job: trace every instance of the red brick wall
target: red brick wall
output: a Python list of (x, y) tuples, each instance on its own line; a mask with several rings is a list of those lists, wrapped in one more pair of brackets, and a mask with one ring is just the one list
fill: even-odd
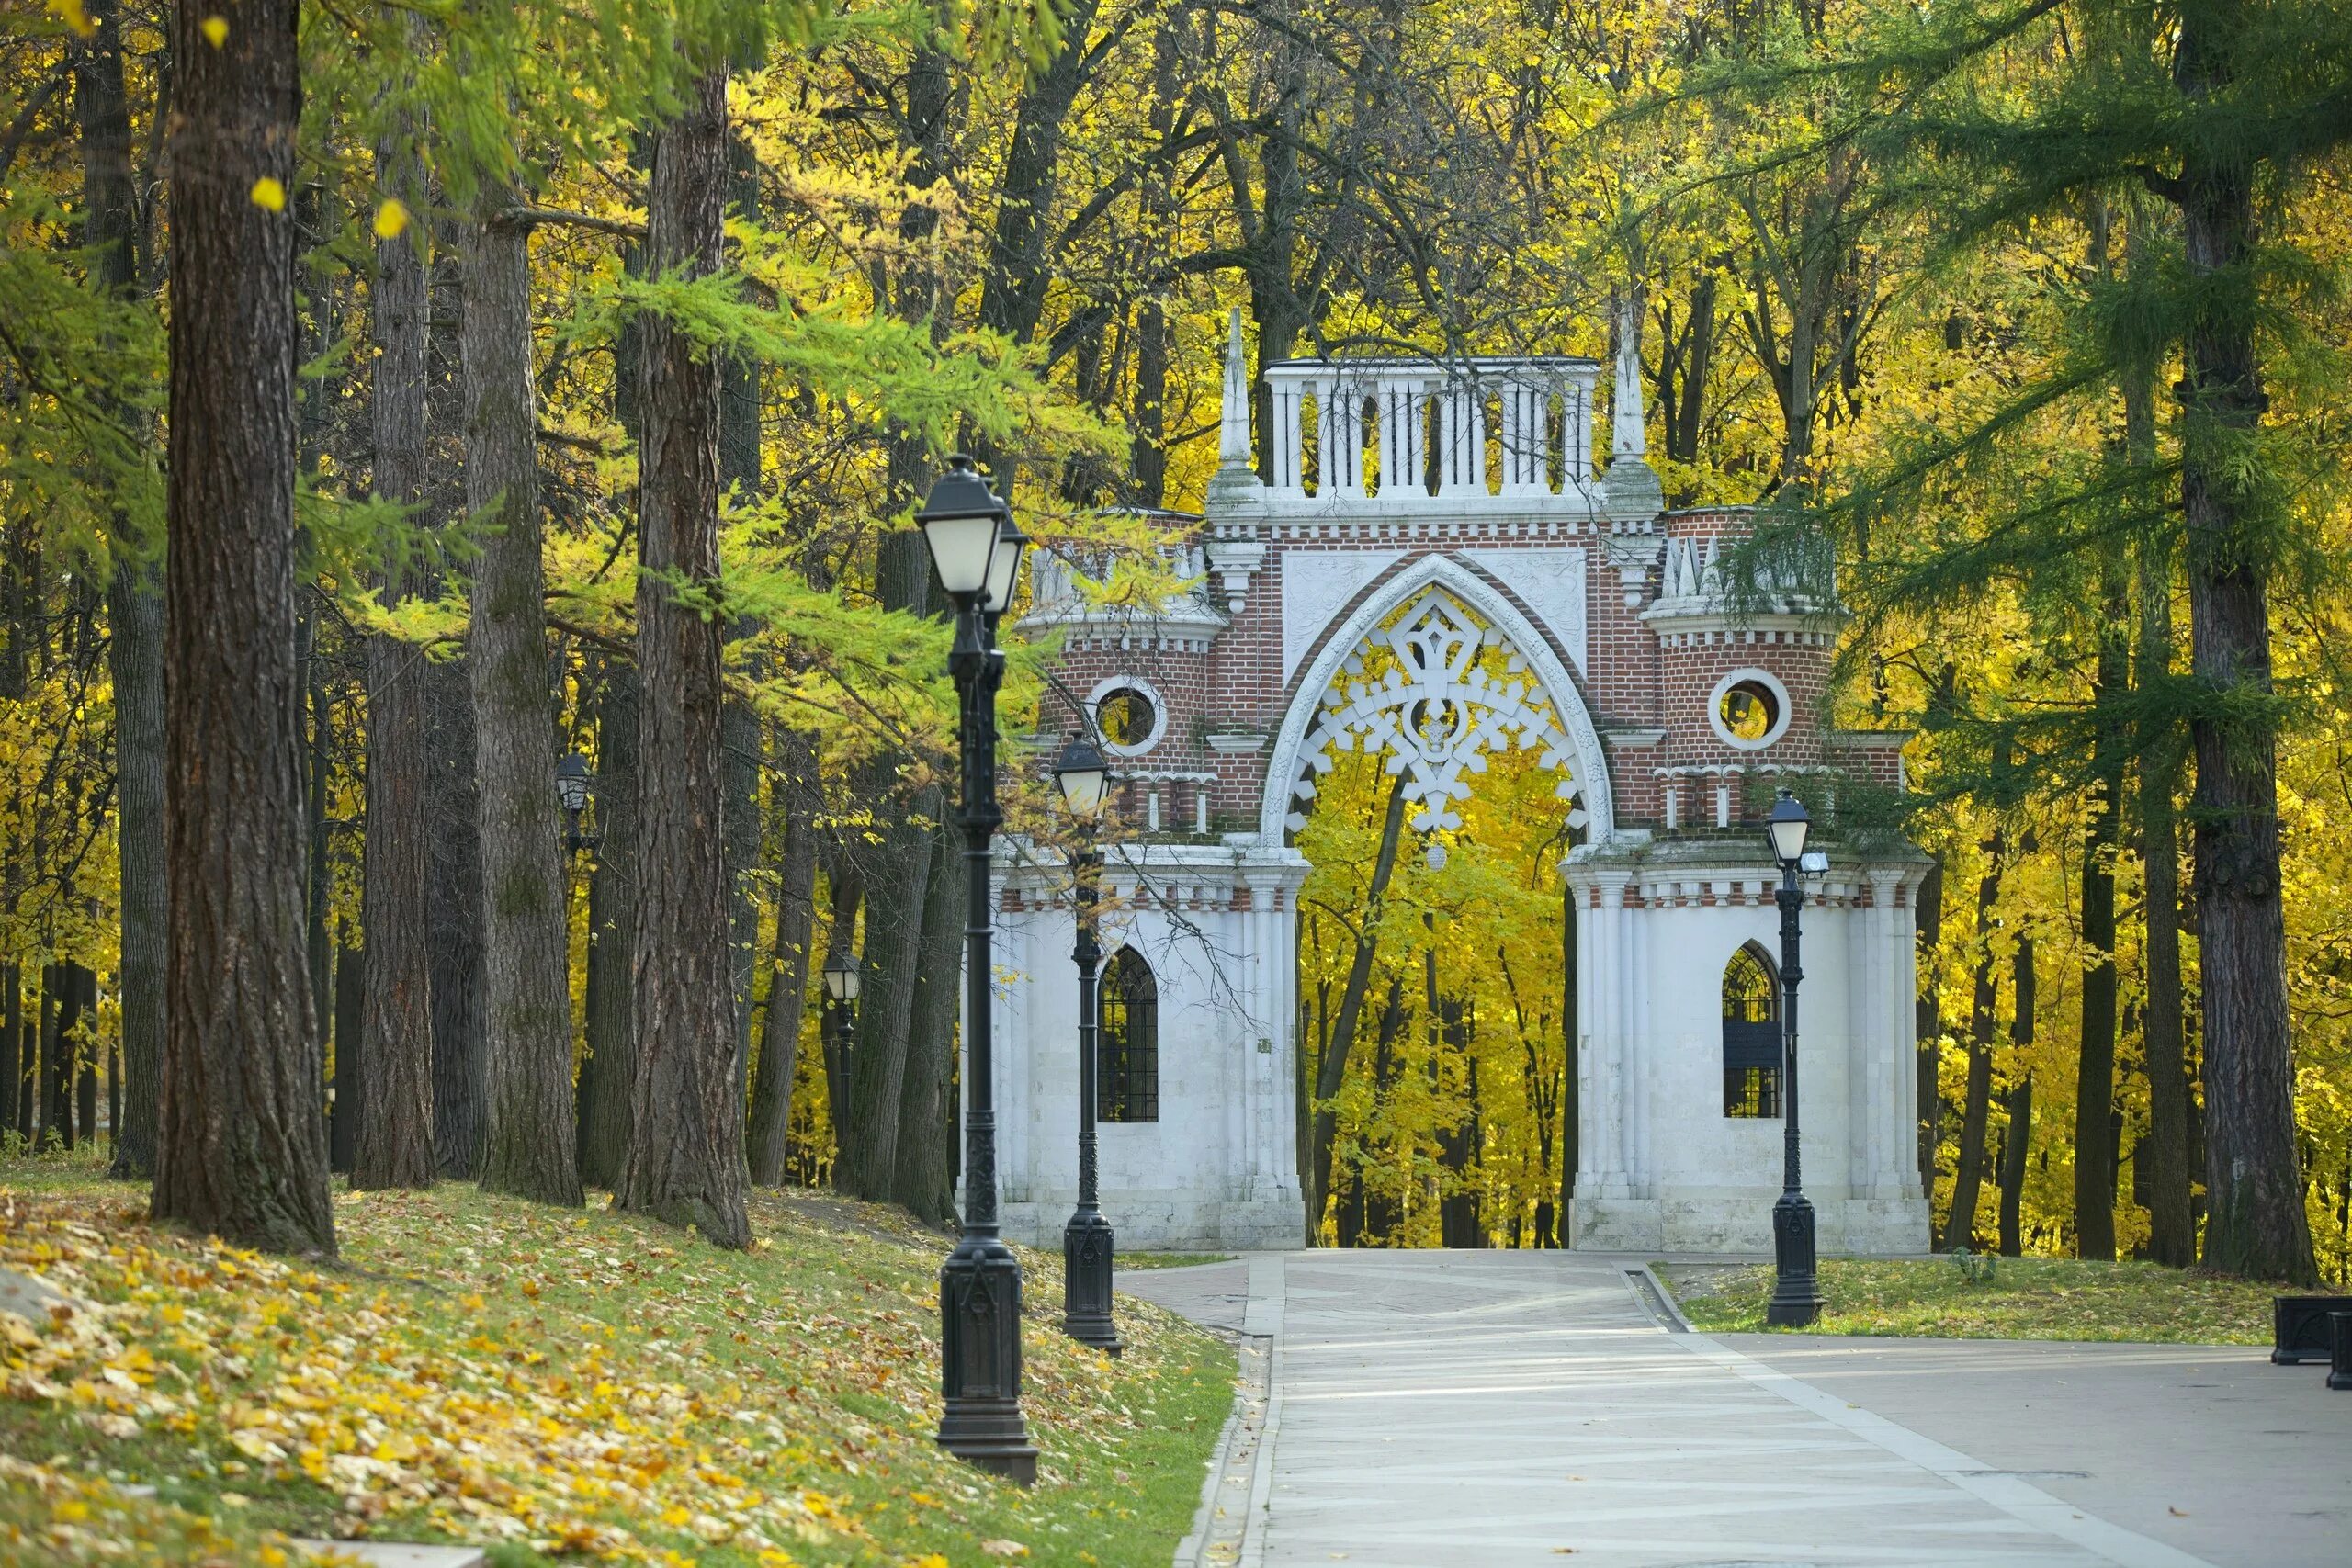
[[(1654, 769), (1796, 767), (1849, 764), (1893, 785), (1900, 759), (1885, 747), (1829, 749), (1822, 724), (1834, 638), (1817, 630), (1758, 629), (1662, 636), (1640, 617), (1659, 594), (1663, 547), (1668, 540), (1732, 538), (1750, 525), (1745, 508), (1668, 513), (1649, 534), (1612, 535), (1606, 520), (1476, 516), (1475, 509), (1451, 521), (1267, 521), (1202, 525), (1207, 535), (1257, 539), (1266, 547), (1262, 565), (1249, 581), (1244, 605), (1207, 648), (1159, 646), (1150, 620), (1138, 617), (1124, 626), (1073, 629), (1055, 674), (1061, 690), (1047, 696), (1044, 722), (1049, 733), (1068, 728), (1075, 717), (1067, 699), (1083, 700), (1102, 680), (1123, 674), (1149, 682), (1168, 706), (1163, 739), (1148, 752), (1114, 764), (1137, 773), (1214, 773), (1212, 831), (1254, 829), (1278, 729), (1314, 659), (1305, 656), (1286, 683), (1283, 677), (1283, 575), (1285, 559), (1306, 552), (1401, 551), (1403, 556), (1331, 616), (1336, 626), (1424, 556), (1447, 550), (1582, 547), (1586, 556), (1586, 639), (1577, 694), (1605, 740), (1619, 826), (1661, 826), (1663, 793)], [(1790, 693), (1791, 718), (1782, 738), (1760, 751), (1733, 749), (1716, 736), (1706, 713), (1713, 684), (1728, 671), (1751, 666), (1771, 672)], [(1193, 824), (1193, 783), (1164, 784), (1163, 829), (1186, 833)], [(1713, 780), (1681, 779), (1683, 825), (1713, 824)], [(1224, 728), (1261, 730), (1267, 741), (1255, 754), (1218, 754), (1204, 744), (1204, 732)], [(1607, 745), (1611, 730), (1665, 730), (1657, 746)], [(1544, 622), (1506, 582), (1487, 579), (1534, 625)], [(1227, 604), (1224, 579), (1213, 570), (1204, 587), (1220, 610)], [(1551, 649), (1572, 672), (1578, 665), (1568, 648)], [(1640, 563), (1630, 584), (1619, 560)], [(1189, 529), (1171, 519), (1171, 537)]]

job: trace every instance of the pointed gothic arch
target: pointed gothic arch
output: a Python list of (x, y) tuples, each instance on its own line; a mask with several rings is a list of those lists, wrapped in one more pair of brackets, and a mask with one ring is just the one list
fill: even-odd
[[(1480, 574), (1452, 556), (1420, 556), (1375, 586), (1355, 611), (1325, 632), (1288, 699), (1266, 777), (1260, 820), (1261, 842), (1278, 846), (1297, 822), (1302, 780), (1329, 770), (1331, 746), (1388, 751), (1393, 771), (1410, 771), (1408, 795), (1428, 811), (1468, 794), (1462, 773), (1482, 770), (1484, 751), (1507, 746), (1543, 746), (1547, 762), (1567, 773), (1561, 793), (1574, 801), (1589, 842), (1612, 836), (1615, 820), (1605, 754), (1576, 682), (1549, 637)], [(1418, 644), (1408, 662), (1419, 668), (1405, 682), (1351, 692), (1343, 676), (1376, 637)], [(1484, 623), (1483, 636), (1501, 644), (1528, 682), (1495, 682), (1463, 660), (1462, 641), (1474, 627), (1455, 613), (1462, 608)], [(1417, 704), (1447, 706), (1453, 721), (1434, 744), (1405, 734)], [(1408, 607), (1405, 623), (1383, 631), (1391, 618)]]

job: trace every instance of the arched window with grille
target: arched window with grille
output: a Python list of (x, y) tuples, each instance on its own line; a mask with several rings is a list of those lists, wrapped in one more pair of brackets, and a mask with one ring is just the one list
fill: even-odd
[(1149, 1122), (1158, 1121), (1157, 982), (1148, 963), (1132, 946), (1123, 946), (1110, 960), (1102, 973), (1099, 993), (1098, 1073), (1098, 1120), (1108, 1122)]
[(1724, 1110), (1725, 1117), (1770, 1119), (1781, 1116), (1782, 1052), (1778, 976), (1769, 957), (1752, 942), (1736, 951), (1724, 969), (1722, 982)]

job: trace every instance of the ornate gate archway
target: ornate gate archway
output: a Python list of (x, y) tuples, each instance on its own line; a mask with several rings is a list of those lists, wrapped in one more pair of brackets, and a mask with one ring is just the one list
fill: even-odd
[[(1260, 840), (1274, 843), (1297, 828), (1335, 750), (1388, 752), (1391, 771), (1406, 773), (1416, 828), (1456, 827), (1447, 803), (1466, 797), (1488, 751), (1498, 749), (1539, 750), (1544, 765), (1560, 773), (1559, 796), (1573, 802), (1570, 824), (1605, 836), (1612, 821), (1605, 755), (1580, 694), (1549, 638), (1484, 578), (1454, 556), (1423, 556), (1369, 588), (1357, 607), (1328, 633), (1296, 683), (1272, 748), (1259, 821)], [(1363, 680), (1363, 655), (1376, 646), (1392, 650), (1397, 667), (1386, 680)], [(1506, 667), (1499, 679), (1478, 658), (1484, 647), (1499, 650)]]
[[(1081, 592), (1080, 562), (1038, 559), (1025, 628), (1061, 636), (1045, 737), (1087, 723), (1114, 729), (1120, 829), (1111, 851), (1112, 946), (1132, 944), (1158, 976), (1158, 1119), (1102, 1128), (1104, 1201), (1129, 1245), (1284, 1247), (1303, 1241), (1295, 897), (1308, 868), (1291, 840), (1336, 751), (1373, 750), (1406, 780), (1418, 824), (1443, 829), (1489, 757), (1505, 748), (1536, 752), (1584, 835), (1562, 870), (1576, 914), (1577, 1136), (1571, 1229), (1576, 1245), (1703, 1251), (1767, 1246), (1780, 1135), (1770, 1118), (1726, 1116), (1718, 979), (1732, 953), (1773, 932), (1772, 867), (1758, 823), (1774, 784), (1794, 785), (1826, 819), (1842, 781), (1899, 789), (1902, 737), (1835, 731), (1822, 715), (1838, 612), (1792, 596), (1736, 615), (1721, 584), (1721, 553), (1749, 526), (1736, 508), (1668, 512), (1645, 457), (1634, 327), (1621, 329), (1608, 468), (1592, 459), (1594, 361), (1570, 358), (1300, 361), (1265, 367), (1267, 450), (1252, 448), (1250, 381), (1237, 313), (1226, 366), (1219, 468), (1201, 514), (1152, 513), (1194, 588), (1140, 612)], [(1805, 1165), (1825, 1250), (1912, 1251), (1927, 1242), (1916, 1145), (1911, 893), (1927, 862), (1905, 843), (1847, 844), (1807, 911)], [(1014, 842), (1001, 852), (1000, 1159), (1006, 1230), (1041, 1243), (1058, 1232), (1075, 1189), (1076, 1039), (1069, 911), (1058, 865)]]

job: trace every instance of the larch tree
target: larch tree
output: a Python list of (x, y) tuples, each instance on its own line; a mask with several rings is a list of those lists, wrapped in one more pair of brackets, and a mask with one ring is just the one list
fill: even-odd
[[(424, 651), (380, 631), (368, 640), (367, 660), (369, 696), (362, 919), (367, 935), (361, 1050), (362, 1112), (354, 1156), (353, 1185), (363, 1188), (430, 1187), (440, 1171), (434, 1133), (433, 1016), (428, 847), (435, 829), (430, 810), (427, 662)], [(373, 489), (379, 501), (417, 508), (426, 496), (427, 305), (423, 226), (406, 221), (411, 204), (421, 205), (422, 163), (397, 122), (376, 153), (378, 178), (386, 197), (377, 222), (376, 271), (370, 301), (376, 357), (372, 369)], [(395, 551), (385, 592), (395, 604), (407, 593), (413, 574), (404, 552)]]
[(161, 1102), (153, 1199), (153, 1213), (268, 1250), (333, 1253), (336, 1244), (328, 1180), (322, 1056), (304, 953), (299, 691), (295, 655), (295, 224), (288, 205), (301, 96), (295, 0), (223, 0), (217, 44), (198, 6), (173, 12), (171, 349), (166, 596), (166, 745), (165, 856), (169, 940)]
[[(120, 870), (120, 1112), (109, 1120), (114, 1134), (110, 1174), (120, 1179), (143, 1180), (153, 1176), (164, 1021), (167, 940), (163, 818), (164, 739), (164, 611), (159, 566), (143, 541), (130, 536), (130, 516), (118, 503), (113, 514), (115, 548), (107, 590), (109, 670), (114, 691), (118, 854)], [(85, 242), (91, 253), (92, 284), (100, 294), (119, 300), (134, 292), (140, 269), (131, 134), (119, 17), (109, 0), (85, 6), (89, 34), (76, 46), (74, 96), (84, 163)]]
[[(720, 368), (710, 348), (664, 311), (645, 321), (638, 612), (641, 697), (639, 770), (640, 892), (635, 964), (636, 1057), (629, 1148), (615, 1197), (616, 1206), (696, 1228), (716, 1246), (749, 1246), (742, 1097), (735, 1069), (737, 1031), (725, 828), (723, 622), (711, 598), (718, 581)], [(698, 77), (655, 140), (649, 190), (649, 273), (657, 285), (682, 285), (721, 270), (729, 164), (726, 67), (718, 66)]]
[(485, 1126), (479, 1179), (485, 1189), (571, 1206), (582, 1201), (576, 1162), (563, 830), (554, 780), (559, 748), (547, 632), (526, 214), (510, 186), (484, 185), (468, 229), (463, 355), (468, 403), (466, 498), (483, 536), (474, 572), (467, 655), (473, 701), (483, 906)]

